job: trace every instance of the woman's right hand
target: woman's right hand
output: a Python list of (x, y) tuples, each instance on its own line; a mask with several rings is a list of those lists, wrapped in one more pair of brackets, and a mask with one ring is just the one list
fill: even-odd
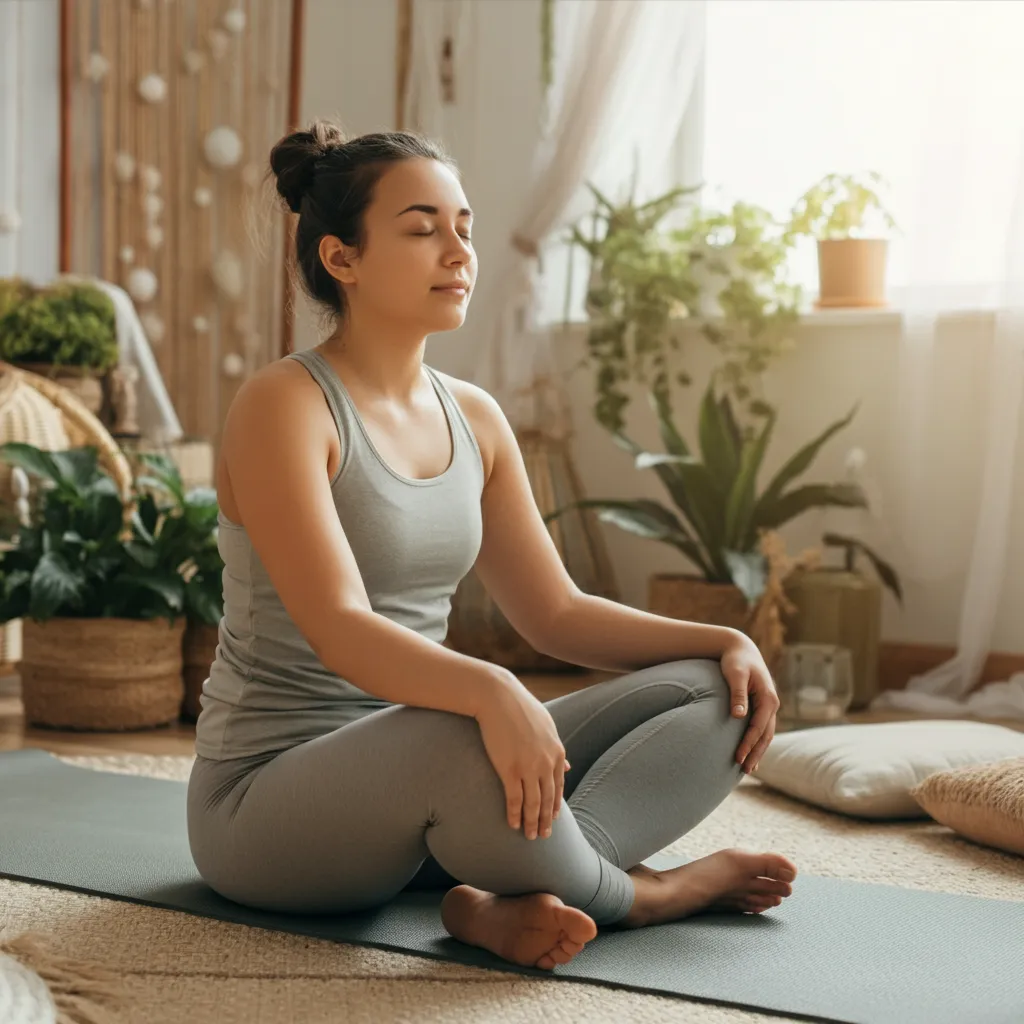
[(492, 689), (475, 716), (480, 728), (486, 752), (505, 789), (507, 816), (510, 826), (517, 829), (522, 825), (527, 839), (550, 835), (552, 819), (557, 816), (561, 805), (565, 771), (570, 768), (554, 722), (546, 707), (523, 686), (510, 672), (505, 679)]

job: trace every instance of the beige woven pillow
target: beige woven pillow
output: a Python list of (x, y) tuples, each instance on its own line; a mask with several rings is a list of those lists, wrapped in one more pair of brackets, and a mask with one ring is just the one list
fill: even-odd
[(981, 844), (1024, 856), (1024, 756), (985, 764), (970, 765), (932, 774), (909, 790), (910, 794), (932, 818), (963, 836)]

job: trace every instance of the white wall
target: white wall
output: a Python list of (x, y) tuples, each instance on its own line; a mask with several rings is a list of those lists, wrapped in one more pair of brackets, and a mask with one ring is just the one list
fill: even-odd
[[(455, 155), (463, 166), (465, 189), (476, 214), (474, 231), (480, 262), (480, 282), (466, 326), (452, 335), (430, 339), (427, 360), (442, 370), (468, 378), (477, 344), (491, 314), (490, 292), (523, 189), (539, 105), (539, 0), (489, 0), (476, 4), (476, 84), (459, 116)], [(801, 329), (797, 351), (767, 374), (765, 391), (781, 412), (766, 470), (770, 471), (859, 400), (862, 407), (850, 427), (826, 447), (805, 480), (841, 479), (846, 451), (856, 445), (864, 448), (886, 504), (892, 504), (892, 405), (895, 395), (898, 325), (894, 316), (812, 317)], [(974, 494), (979, 484), (984, 417), (983, 388), (993, 324), (987, 317), (963, 317), (943, 323), (938, 340), (939, 373), (936, 396), (948, 410), (931, 441), (934, 468), (927, 485), (934, 501), (935, 566), (945, 570), (939, 579), (915, 579), (905, 573), (905, 609), (886, 597), (884, 633), (888, 639), (953, 644), (973, 530)], [(353, 133), (394, 126), (396, 6), (392, 0), (308, 0), (303, 116), (338, 115)], [(590, 496), (664, 498), (655, 475), (635, 472), (628, 458), (592, 420), (592, 384), (581, 370), (570, 381), (576, 428), (574, 448), (583, 485)], [(604, 527), (625, 603), (645, 606), (647, 577), (655, 571), (686, 571), (685, 559), (667, 547)], [(792, 552), (816, 541), (824, 529), (852, 529), (902, 568), (898, 539), (888, 526), (882, 522), (848, 513), (810, 513), (783, 532)], [(1024, 652), (1024, 532), (1018, 530), (1009, 555), (1007, 580), (993, 648)], [(706, 346), (694, 341), (693, 364), (697, 385), (679, 399), (679, 426), (691, 436), (696, 396), (711, 361)], [(629, 428), (638, 440), (656, 447), (658, 433), (642, 399), (635, 402)], [(564, 367), (584, 354), (582, 327), (559, 344)], [(1018, 518), (1024, 506), (1024, 465), (1015, 476)], [(300, 344), (311, 344), (316, 336), (308, 322), (299, 329)]]
[(58, 271), (59, 235), (59, 105), (58, 0), (0, 0), (0, 206), (13, 206), (21, 217), (21, 230), (12, 234), (0, 234), (0, 276), (20, 275), (38, 283), (49, 281)]

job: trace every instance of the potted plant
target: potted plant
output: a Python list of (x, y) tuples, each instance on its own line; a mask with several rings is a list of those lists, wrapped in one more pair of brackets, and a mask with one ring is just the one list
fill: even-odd
[(200, 713), (199, 697), (216, 653), (219, 625), (223, 612), (222, 576), (224, 565), (218, 549), (218, 509), (215, 490), (205, 486), (186, 489), (178, 465), (168, 456), (157, 453), (141, 453), (138, 457), (148, 472), (139, 479), (139, 484), (160, 493), (177, 514), (170, 527), (174, 532), (186, 581), (184, 602), (186, 621), (183, 643), (183, 673), (185, 692), (180, 716), (194, 722)]
[(151, 493), (140, 492), (124, 501), (113, 479), (99, 465), (94, 447), (51, 452), (15, 442), (0, 446), (0, 456), (44, 482), (32, 498), (26, 524), (19, 526), (0, 557), (0, 621), (23, 618), (23, 648), (20, 670), (26, 719), (31, 724), (73, 729), (116, 730), (150, 727), (177, 720), (182, 699), (182, 640), (187, 583), (182, 573), (181, 510), (159, 505)]
[(877, 193), (886, 183), (876, 171), (861, 176), (846, 174), (829, 174), (809, 189), (794, 206), (785, 237), (790, 242), (803, 235), (816, 239), (819, 271), (819, 296), (816, 302), (817, 308), (860, 307), (882, 307), (886, 305), (885, 282), (888, 241), (879, 232), (896, 228), (895, 222)]
[(765, 559), (758, 546), (762, 531), (775, 530), (810, 509), (832, 506), (866, 507), (864, 491), (855, 483), (796, 484), (826, 442), (851, 421), (857, 407), (791, 456), (763, 489), (758, 489), (758, 476), (775, 427), (776, 411), (763, 402), (753, 407), (761, 423), (742, 426), (729, 394), (717, 394), (714, 377), (704, 394), (699, 413), (697, 449), (692, 448), (679, 433), (663, 403), (652, 392), (649, 398), (656, 414), (666, 452), (647, 452), (621, 431), (614, 432), (614, 441), (633, 455), (636, 469), (654, 469), (669, 495), (674, 509), (654, 500), (581, 499), (545, 516), (547, 523), (574, 506), (593, 508), (600, 519), (634, 534), (668, 544), (684, 555), (697, 570), (697, 574), (657, 574), (650, 579), (649, 610), (673, 618), (713, 622), (742, 630), (765, 585)]
[[(785, 582), (785, 591), (792, 608), (786, 623), (786, 633), (789, 641), (833, 644), (848, 648), (852, 655), (854, 692), (851, 709), (866, 707), (878, 692), (878, 664), (882, 617), (882, 587), (887, 588), (901, 604), (902, 588), (896, 571), (867, 545), (856, 538), (830, 532), (822, 538), (825, 549), (841, 550), (843, 557), (841, 565), (823, 565), (793, 573)], [(859, 556), (873, 566), (875, 575), (868, 575), (857, 567)]]
[[(585, 303), (588, 317), (587, 354), (578, 365), (594, 371), (597, 395), (593, 413), (600, 424), (613, 433), (622, 429), (629, 398), (624, 385), (634, 380), (648, 387), (660, 404), (670, 411), (672, 384), (689, 385), (690, 375), (677, 367), (683, 322), (689, 324), (722, 355), (718, 379), (740, 405), (756, 401), (751, 383), (773, 359), (793, 346), (792, 330), (798, 318), (800, 289), (786, 280), (790, 241), (782, 227), (763, 208), (740, 202), (723, 211), (689, 201), (691, 190), (676, 189), (641, 205), (630, 199), (616, 206), (591, 185), (596, 204), (588, 229), (578, 224), (571, 229), (570, 240), (590, 256), (590, 272)], [(677, 217), (676, 227), (665, 229), (661, 224), (670, 213)]]
[(99, 415), (104, 405), (104, 377), (119, 363), (113, 303), (103, 291), (87, 283), (63, 281), (44, 288), (33, 288), (23, 283), (8, 286), (6, 308), (0, 316), (0, 358), (29, 371), (53, 378), (73, 391), (93, 415)]

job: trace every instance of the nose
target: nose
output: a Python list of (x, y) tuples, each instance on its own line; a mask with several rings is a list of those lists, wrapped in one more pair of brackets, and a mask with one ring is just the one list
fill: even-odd
[(473, 257), (473, 250), (469, 243), (457, 233), (453, 233), (452, 243), (445, 255), (444, 260), (446, 266), (455, 267), (463, 266), (469, 263)]

